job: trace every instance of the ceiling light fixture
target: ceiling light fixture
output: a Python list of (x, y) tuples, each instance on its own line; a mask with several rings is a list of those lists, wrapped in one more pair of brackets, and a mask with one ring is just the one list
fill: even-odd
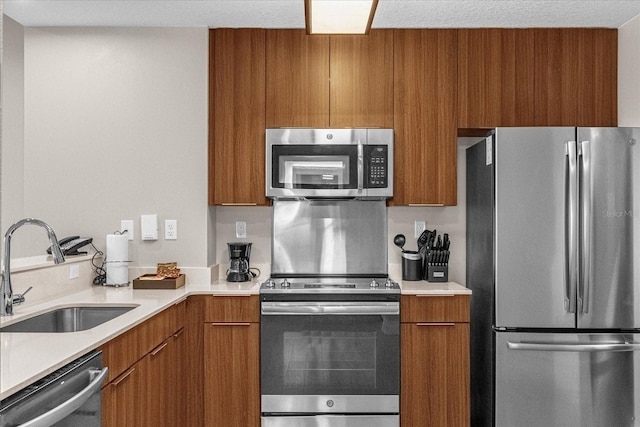
[(305, 0), (305, 7), (306, 29), (307, 34), (368, 34), (372, 23), (378, 0)]

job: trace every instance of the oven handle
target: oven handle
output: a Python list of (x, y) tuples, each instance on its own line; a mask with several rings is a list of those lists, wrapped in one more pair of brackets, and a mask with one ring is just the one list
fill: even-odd
[(400, 311), (400, 306), (399, 302), (343, 302), (333, 301), (329, 302), (325, 301), (311, 302), (306, 301), (304, 302), (262, 302), (261, 309), (262, 315), (399, 315)]

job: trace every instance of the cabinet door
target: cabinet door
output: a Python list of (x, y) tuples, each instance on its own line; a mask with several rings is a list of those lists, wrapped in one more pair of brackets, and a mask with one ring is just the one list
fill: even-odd
[(130, 427), (151, 426), (148, 421), (147, 415), (148, 415), (146, 394), (148, 390), (146, 386), (148, 362), (148, 356), (146, 356), (128, 369), (118, 377), (102, 388), (102, 422), (104, 427)]
[(438, 427), (457, 427), (468, 426), (470, 422), (469, 369), (469, 323), (402, 323), (401, 331), (401, 427), (425, 426)]
[(562, 28), (563, 29), (535, 29), (535, 126), (617, 126), (617, 29), (607, 29)]
[(305, 30), (277, 30), (266, 30), (266, 124), (267, 128), (278, 127), (306, 127), (325, 128), (329, 126), (329, 36), (307, 36)]
[(173, 355), (175, 352), (175, 342), (171, 336), (148, 354), (148, 372), (145, 397), (147, 413), (146, 418), (150, 426), (171, 425), (175, 425), (176, 411), (175, 400), (178, 395), (177, 390), (178, 383), (174, 383), (174, 376), (177, 366), (174, 365)]
[(457, 60), (457, 30), (394, 30), (394, 68), (395, 175), (393, 205), (455, 205), (457, 201), (457, 143), (456, 110)]
[(368, 36), (358, 36), (346, 35), (330, 36), (330, 127), (373, 127), (394, 128), (393, 104), (393, 30), (371, 30)]
[(265, 197), (265, 29), (217, 29), (210, 31), (210, 93), (209, 124), (210, 132), (209, 167), (209, 205), (231, 204), (264, 205), (268, 202)]
[(476, 128), (502, 126), (533, 126), (534, 88), (534, 31), (530, 29), (463, 29), (458, 31), (458, 128)]
[(204, 323), (205, 377), (204, 395), (205, 401), (205, 426), (214, 427), (260, 427), (260, 394), (259, 379), (260, 375), (259, 350), (259, 323)]

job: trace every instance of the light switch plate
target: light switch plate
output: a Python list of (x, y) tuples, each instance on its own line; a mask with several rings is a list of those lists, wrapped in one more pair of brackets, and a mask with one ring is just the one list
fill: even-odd
[(80, 273), (80, 266), (77, 264), (71, 264), (69, 268), (69, 279), (76, 279), (79, 277)]
[(414, 226), (415, 230), (414, 231), (414, 236), (415, 238), (419, 238), (422, 233), (425, 229), (426, 227), (426, 222), (424, 221), (415, 221)]
[(141, 215), (141, 237), (143, 241), (147, 241), (158, 240), (158, 219), (157, 214), (153, 214), (149, 215)]

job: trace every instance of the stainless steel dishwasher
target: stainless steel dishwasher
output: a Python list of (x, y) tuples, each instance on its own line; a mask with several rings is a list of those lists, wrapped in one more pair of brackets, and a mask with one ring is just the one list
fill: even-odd
[(28, 427), (101, 427), (101, 387), (107, 376), (109, 370), (102, 366), (102, 351), (92, 351), (0, 402), (0, 427), (11, 427), (15, 426)]

